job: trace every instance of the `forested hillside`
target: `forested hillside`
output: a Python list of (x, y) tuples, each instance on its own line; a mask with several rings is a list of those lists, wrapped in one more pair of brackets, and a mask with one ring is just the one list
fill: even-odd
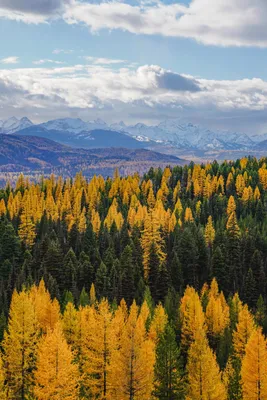
[(116, 170), (113, 178), (95, 177), (88, 182), (80, 173), (73, 180), (52, 176), (33, 184), (20, 175), (15, 188), (8, 183), (0, 192), (0, 290), (2, 357), (0, 376), (1, 398), (16, 399), (115, 399), (119, 400), (180, 399), (204, 400), (245, 399), (267, 399), (266, 293), (267, 285), (267, 225), (266, 221), (267, 189), (267, 159), (244, 158), (235, 162), (217, 163), (151, 170), (141, 178), (138, 174), (121, 178)]

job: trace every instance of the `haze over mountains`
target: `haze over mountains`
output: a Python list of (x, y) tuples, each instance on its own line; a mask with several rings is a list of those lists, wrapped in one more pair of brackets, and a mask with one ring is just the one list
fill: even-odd
[(217, 158), (217, 159), (234, 158), (247, 154), (260, 156), (262, 152), (267, 150), (267, 134), (263, 135), (248, 135), (243, 133), (226, 131), (216, 131), (209, 129), (190, 123), (184, 123), (177, 119), (172, 119), (164, 121), (155, 126), (150, 126), (142, 123), (138, 123), (134, 125), (127, 125), (123, 122), (109, 125), (100, 119), (86, 122), (78, 118), (68, 118), (52, 120), (35, 126), (27, 117), (20, 119), (13, 117), (5, 121), (0, 121), (0, 133), (42, 137), (53, 140), (74, 147), (88, 148), (121, 147), (132, 149), (145, 148), (155, 150), (159, 152), (181, 156), (189, 160), (199, 158), (203, 160)]

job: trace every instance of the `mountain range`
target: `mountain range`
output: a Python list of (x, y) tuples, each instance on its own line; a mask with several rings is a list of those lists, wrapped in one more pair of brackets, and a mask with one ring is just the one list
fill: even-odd
[(146, 149), (105, 148), (99, 149), (81, 149), (69, 147), (48, 139), (34, 136), (11, 135), (0, 134), (0, 174), (7, 173), (15, 173), (22, 172), (33, 175), (36, 174), (50, 174), (51, 172), (65, 176), (72, 176), (82, 170), (84, 175), (89, 177), (95, 174), (101, 174), (104, 176), (112, 176), (115, 168), (119, 169), (121, 176), (135, 172), (142, 174), (150, 169), (150, 167), (163, 167), (170, 165), (184, 164), (184, 161), (174, 156), (157, 153)]
[(249, 154), (259, 156), (267, 150), (267, 135), (246, 134), (238, 132), (234, 132), (219, 130), (213, 130), (190, 123), (184, 123), (179, 119), (172, 119), (166, 120), (154, 126), (138, 123), (134, 125), (127, 125), (123, 122), (109, 125), (100, 119), (86, 122), (78, 118), (68, 118), (52, 120), (41, 124), (35, 125), (26, 117), (19, 119), (13, 117), (5, 121), (0, 121), (0, 133), (42, 137), (54, 140), (60, 143), (74, 147), (91, 148), (122, 147), (133, 149), (137, 149), (144, 148), (163, 153), (179, 156), (188, 159), (228, 159)]

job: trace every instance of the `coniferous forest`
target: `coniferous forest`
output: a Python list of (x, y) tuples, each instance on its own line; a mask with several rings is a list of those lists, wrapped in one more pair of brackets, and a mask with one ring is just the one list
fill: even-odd
[(20, 174), (15, 186), (8, 183), (0, 191), (0, 398), (16, 400), (74, 400), (78, 399), (127, 400), (224, 400), (229, 399), (266, 400), (267, 394), (267, 160), (247, 157), (233, 162), (180, 166), (163, 169), (152, 169), (143, 176), (120, 177), (117, 170), (112, 178), (95, 177), (89, 181), (79, 174), (73, 179), (52, 176), (33, 182)]

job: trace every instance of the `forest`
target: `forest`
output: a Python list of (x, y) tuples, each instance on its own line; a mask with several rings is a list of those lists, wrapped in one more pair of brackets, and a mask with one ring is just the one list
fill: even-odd
[(58, 176), (42, 177), (38, 182), (30, 181), (21, 174), (15, 185), (8, 183), (0, 191), (0, 387), (1, 399), (24, 400), (98, 399), (133, 400), (167, 399), (202, 400), (267, 399), (267, 264), (267, 159), (245, 157), (234, 162), (199, 164), (152, 169), (146, 174), (121, 177), (116, 169), (112, 178), (94, 177), (89, 181), (80, 173), (70, 180)]

